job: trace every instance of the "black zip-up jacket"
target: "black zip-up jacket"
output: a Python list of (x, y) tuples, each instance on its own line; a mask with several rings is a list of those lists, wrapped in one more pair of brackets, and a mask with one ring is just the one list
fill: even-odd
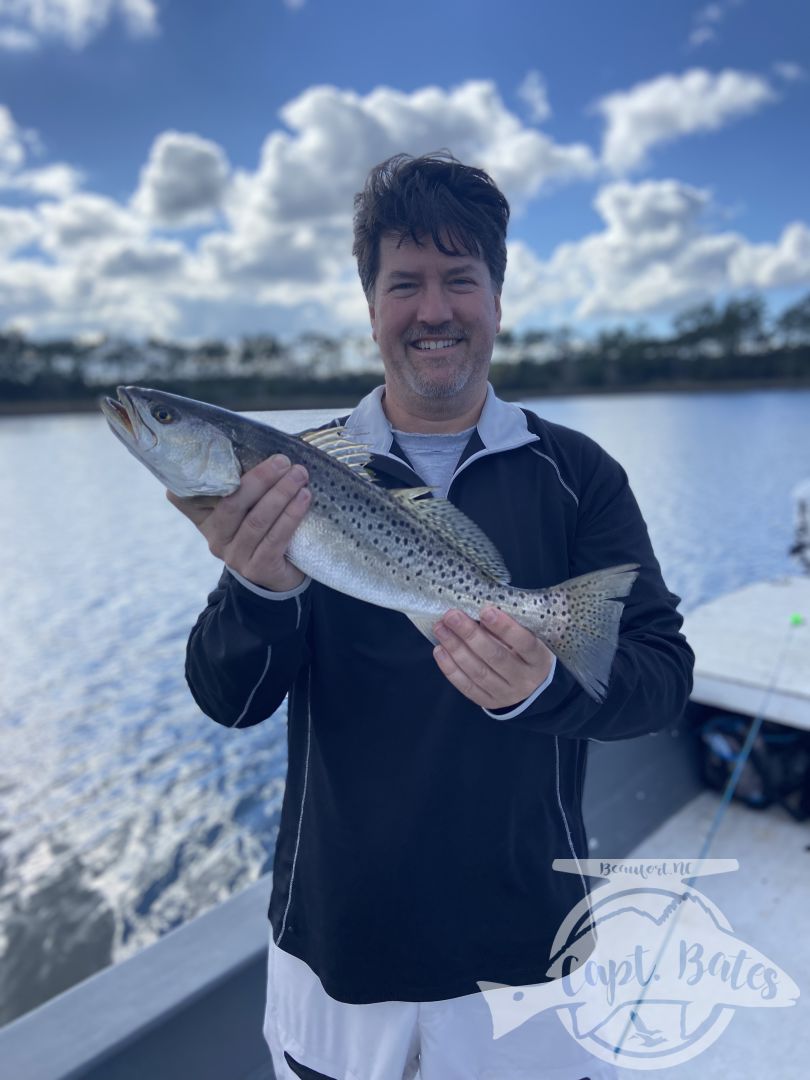
[[(694, 655), (680, 631), (679, 598), (667, 590), (624, 469), (590, 438), (497, 399), (490, 388), (482, 415), (454, 473), (447, 497), (483, 528), (504, 557), (515, 586), (540, 589), (594, 569), (635, 561), (642, 567), (624, 608), (609, 690), (602, 705), (589, 698), (559, 662), (548, 687), (519, 706), (495, 716), (465, 698), (442, 676), (430, 644), (404, 615), (359, 601), (312, 581), (282, 599), (245, 584), (226, 569), (190, 635), (186, 675), (199, 708), (222, 725), (242, 727), (258, 723), (276, 711), (288, 691), (288, 774), (276, 851), (269, 913), (277, 945), (308, 963), (331, 997), (346, 1002), (437, 1000), (475, 992), (479, 981), (525, 985), (545, 981), (552, 941), (563, 919), (588, 889), (584, 877), (552, 870), (553, 859), (580, 859), (588, 854), (581, 809), (588, 741), (628, 738), (659, 729), (679, 719), (691, 692)], [(361, 402), (346, 424), (375, 450), (371, 466), (386, 487), (404, 487), (422, 483), (404, 460), (381, 410), (380, 387)]]

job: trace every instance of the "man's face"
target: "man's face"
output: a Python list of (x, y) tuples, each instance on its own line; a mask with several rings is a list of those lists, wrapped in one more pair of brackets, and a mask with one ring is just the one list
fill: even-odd
[(461, 398), (469, 407), (483, 396), (495, 337), (500, 328), (500, 299), (483, 258), (467, 255), (444, 255), (427, 236), (419, 246), (408, 237), (400, 243), (398, 237), (387, 233), (380, 241), (379, 268), (372, 302), (369, 306), (373, 336), (380, 349), (386, 371), (386, 395), (406, 408), (419, 408), (420, 402)]

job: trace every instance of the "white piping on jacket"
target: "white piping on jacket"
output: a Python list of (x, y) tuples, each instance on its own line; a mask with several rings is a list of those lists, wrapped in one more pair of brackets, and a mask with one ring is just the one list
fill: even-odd
[(555, 470), (559, 481), (563, 487), (571, 496), (574, 500), (577, 506), (580, 504), (577, 496), (572, 490), (564, 481), (561, 476), (557, 463), (549, 456), (538, 449), (534, 446), (530, 446), (530, 449), (539, 456), (550, 462)]
[(307, 738), (303, 786), (297, 831), (289, 884), (287, 901), (278, 938), (276, 943), (280, 944), (287, 927), (287, 918), (291, 902), (297, 861), (301, 837), (303, 816), (308, 784), (308, 772), (310, 755), (311, 735), (311, 719), (310, 696), (311, 668), (309, 668), (307, 678)]
[(257, 690), (263, 681), (269, 669), (272, 651), (272, 646), (268, 646), (266, 660), (264, 668), (256, 684), (254, 685), (240, 714), (233, 723), (229, 726), (234, 728), (239, 727), (240, 723), (245, 716), (249, 709)]
[[(299, 629), (302, 613), (300, 594), (309, 583), (311, 579), (307, 577), (304, 583), (286, 594), (275, 594), (266, 590), (260, 589), (244, 579), (236, 572), (228, 568), (235, 577), (254, 591), (271, 597), (275, 599), (290, 598), (295, 600), (297, 611), (296, 625), (295, 629)], [(272, 652), (272, 645), (268, 647), (266, 660), (264, 668), (258, 680), (251, 691), (241, 713), (233, 723), (227, 726), (234, 728), (238, 727), (248, 711), (251, 705), (256, 692), (267, 674), (270, 664)]]
[(561, 814), (570, 851), (576, 864), (583, 887), (584, 896), (588, 895), (587, 885), (573, 843), (566, 815), (564, 809), (561, 797), (560, 784), (560, 770), (559, 737), (555, 735), (554, 739), (555, 743), (556, 785), (556, 794), (558, 806)]

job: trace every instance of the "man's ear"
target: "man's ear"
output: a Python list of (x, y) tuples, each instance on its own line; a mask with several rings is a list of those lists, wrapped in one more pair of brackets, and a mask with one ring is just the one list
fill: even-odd
[(496, 317), (496, 333), (500, 331), (501, 327), (501, 304), (500, 293), (496, 293), (494, 296)]
[(376, 342), (377, 340), (376, 329), (375, 308), (373, 304), (369, 303), (369, 314), (372, 331), (372, 339)]

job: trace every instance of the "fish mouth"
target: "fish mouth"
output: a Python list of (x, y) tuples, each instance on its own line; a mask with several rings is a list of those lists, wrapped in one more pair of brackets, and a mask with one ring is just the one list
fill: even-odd
[(137, 445), (145, 440), (147, 433), (151, 440), (151, 445), (142, 449), (148, 449), (156, 445), (158, 441), (154, 433), (141, 419), (137, 406), (125, 387), (119, 386), (117, 390), (117, 398), (105, 397), (100, 403), (103, 412), (113, 432), (126, 443)]

